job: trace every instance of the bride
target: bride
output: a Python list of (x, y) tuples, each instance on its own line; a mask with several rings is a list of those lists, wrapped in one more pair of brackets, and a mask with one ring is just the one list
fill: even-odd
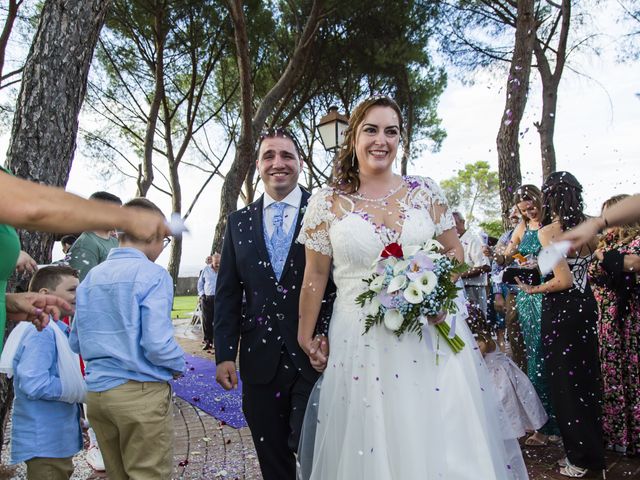
[[(447, 252), (462, 260), (463, 254), (445, 198), (435, 182), (427, 178), (398, 176), (391, 171), (403, 132), (401, 110), (391, 98), (380, 96), (365, 100), (353, 111), (335, 170), (333, 184), (313, 195), (307, 208), (299, 240), (306, 248), (306, 266), (300, 301), (299, 341), (315, 368), (324, 373), (315, 388), (308, 405), (298, 459), (300, 478), (316, 480), (499, 480), (528, 479), (519, 447), (502, 414), (490, 377), (466, 323), (459, 320), (457, 331), (467, 346), (455, 355), (443, 341), (438, 355), (414, 334), (405, 333), (399, 339), (382, 325), (376, 325), (364, 335), (363, 311), (354, 300), (365, 288), (364, 279), (370, 276), (373, 264), (384, 247), (392, 242), (408, 245), (419, 245), (435, 236)], [(330, 355), (325, 341), (321, 348), (312, 334), (330, 273), (338, 288), (329, 333)]]

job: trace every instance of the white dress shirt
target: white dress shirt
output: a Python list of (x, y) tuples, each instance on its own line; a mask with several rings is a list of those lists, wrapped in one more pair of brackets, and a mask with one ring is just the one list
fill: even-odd
[[(460, 237), (460, 241), (463, 247), (464, 253), (464, 261), (471, 268), (483, 266), (490, 264), (489, 259), (484, 255), (483, 250), (484, 243), (479, 235), (467, 229), (464, 234)], [(487, 273), (483, 273), (477, 276), (463, 279), (465, 286), (487, 286)]]
[[(297, 210), (299, 209), (302, 197), (302, 192), (299, 186), (297, 184), (295, 187), (281, 202), (286, 204), (283, 215), (283, 231), (287, 234), (293, 225)], [(278, 202), (265, 192), (263, 199), (263, 221), (266, 227), (267, 233), (270, 239), (274, 231), (273, 220), (275, 209), (270, 207), (272, 204)]]

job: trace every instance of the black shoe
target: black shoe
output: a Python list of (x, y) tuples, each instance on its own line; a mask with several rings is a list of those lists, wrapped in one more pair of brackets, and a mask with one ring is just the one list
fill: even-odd
[(213, 348), (211, 343), (207, 342), (202, 348), (203, 351), (211, 350)]

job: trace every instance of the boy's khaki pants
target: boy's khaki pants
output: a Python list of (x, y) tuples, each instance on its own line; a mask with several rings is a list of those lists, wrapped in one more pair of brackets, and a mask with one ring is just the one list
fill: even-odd
[(74, 457), (60, 458), (35, 457), (25, 462), (27, 467), (27, 480), (68, 480), (71, 476), (74, 470), (74, 467), (72, 459)]
[(104, 392), (88, 392), (87, 399), (89, 421), (95, 432), (110, 480), (170, 480), (173, 466), (173, 423), (172, 394), (170, 385), (165, 382), (129, 382)]

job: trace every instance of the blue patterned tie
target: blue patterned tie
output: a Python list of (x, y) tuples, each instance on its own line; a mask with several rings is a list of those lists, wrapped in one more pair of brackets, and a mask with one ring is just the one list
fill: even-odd
[(271, 260), (272, 262), (274, 272), (279, 281), (281, 276), (288, 253), (289, 247), (288, 242), (288, 238), (283, 228), (283, 217), (286, 204), (282, 202), (274, 202), (271, 206), (274, 210), (273, 222), (274, 230), (270, 240), (273, 252)]

